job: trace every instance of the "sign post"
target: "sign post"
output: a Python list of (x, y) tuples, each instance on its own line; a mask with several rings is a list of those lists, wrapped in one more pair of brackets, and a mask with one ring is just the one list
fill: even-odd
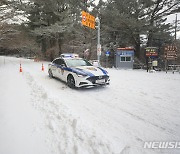
[(95, 17), (84, 11), (81, 12), (82, 16), (82, 25), (83, 25), (92, 29), (95, 29), (95, 22), (97, 22), (97, 32), (98, 30), (97, 35), (97, 57), (99, 65), (100, 65), (101, 48), (100, 39), (100, 20), (97, 16), (96, 20)]
[(152, 59), (159, 57), (158, 56), (158, 48), (156, 47), (146, 47), (145, 50), (146, 60), (147, 68), (147, 72), (151, 69), (155, 68), (152, 66)]
[[(168, 61), (175, 61), (177, 58), (177, 47), (174, 45), (169, 45), (165, 47), (164, 52), (165, 64), (165, 68), (167, 74), (168, 66)], [(173, 72), (174, 74), (174, 71)]]
[(106, 69), (108, 66), (108, 60), (110, 53), (110, 51), (106, 51)]
[(82, 23), (83, 25), (92, 29), (95, 29), (95, 17), (84, 11), (81, 12), (82, 18)]
[(98, 30), (97, 37), (97, 56), (99, 65), (100, 65), (100, 61), (101, 51), (100, 36), (100, 20), (97, 16), (96, 21), (98, 25), (97, 26)]

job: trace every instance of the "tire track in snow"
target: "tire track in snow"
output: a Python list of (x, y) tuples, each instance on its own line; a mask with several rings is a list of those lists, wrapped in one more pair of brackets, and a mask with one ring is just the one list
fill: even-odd
[[(89, 97), (94, 99), (96, 103), (101, 104), (100, 106), (103, 106), (103, 112), (105, 112), (107, 107), (112, 110), (108, 111), (109, 112), (111, 111), (118, 116), (117, 108), (126, 118), (126, 116), (131, 117), (132, 122), (133, 121), (137, 121), (136, 124), (144, 126), (148, 129), (145, 130), (149, 130), (149, 129), (155, 133), (159, 134), (160, 133), (163, 135), (164, 139), (165, 139), (170, 136), (175, 138), (177, 137), (173, 130), (169, 128), (167, 130), (167, 127), (165, 128), (162, 126), (155, 123), (138, 115), (134, 114), (130, 112), (122, 106), (122, 108), (118, 106), (114, 106), (114, 104), (109, 103), (107, 99), (106, 104), (103, 97), (103, 99), (98, 97), (93, 97), (93, 96), (98, 96), (98, 93), (95, 95), (93, 92), (91, 96), (90, 94)], [(135, 133), (133, 132), (128, 130), (129, 127), (130, 129), (131, 123), (130, 121), (128, 124), (128, 126), (124, 133), (129, 136), (130, 139), (132, 136), (134, 141), (135, 139), (137, 143), (138, 141), (138, 146), (135, 148), (139, 148), (141, 145), (143, 148), (144, 141), (148, 140), (147, 139), (147, 135), (146, 137), (141, 129), (139, 129), (135, 130), (139, 133)], [(106, 116), (105, 118), (105, 116), (103, 117), (104, 121), (100, 122), (103, 124), (103, 127), (107, 127), (107, 122), (108, 117)], [(82, 101), (84, 98), (81, 99), (77, 97), (73, 93), (73, 96), (75, 96), (75, 101), (77, 98), (77, 100)], [(128, 148), (129, 146), (128, 150), (131, 149), (130, 151), (131, 151), (134, 145), (132, 147), (131, 144), (127, 144)], [(123, 122), (119, 119), (118, 121), (113, 121), (119, 124)], [(109, 122), (112, 119), (116, 119), (114, 118), (109, 118)], [(72, 92), (79, 93), (79, 91), (78, 91), (74, 91)], [(116, 127), (116, 131), (121, 129), (117, 128)], [(80, 92), (85, 92), (82, 90), (80, 90)], [(105, 124), (102, 123), (106, 120)], [(113, 124), (114, 123), (111, 123), (111, 128)], [(107, 114), (104, 115), (108, 115), (108, 112)], [(78, 94), (76, 95), (78, 96), (79, 96)], [(120, 125), (119, 125), (120, 127), (122, 126)], [(155, 153), (155, 151), (152, 152)], [(96, 90), (98, 91), (97, 88)], [(87, 90), (90, 91), (92, 90)], [(97, 104), (96, 106), (98, 106)], [(144, 153), (143, 151), (142, 153)], [(115, 109), (117, 110), (114, 110)], [(138, 135), (135, 135), (136, 134)]]
[(76, 118), (71, 115), (71, 111), (60, 102), (60, 100), (54, 99), (49, 97), (48, 94), (42, 86), (38, 85), (31, 75), (30, 74), (30, 73), (25, 72), (24, 75), (26, 79), (32, 90), (31, 92), (32, 100), (32, 105), (43, 114), (45, 115), (44, 123), (45, 123), (47, 129), (49, 129), (49, 135), (47, 139), (47, 143), (51, 145), (53, 154), (88, 154), (113, 154), (114, 152), (112, 151), (111, 144), (106, 140), (99, 134), (96, 134), (95, 130), (88, 128), (88, 126), (84, 126), (79, 118)]
[[(146, 118), (142, 118), (144, 117), (137, 114), (134, 114), (130, 112), (125, 108), (123, 106), (119, 107), (121, 106), (116, 106), (115, 108), (124, 113), (132, 117), (132, 119), (134, 119), (144, 122), (142, 123), (147, 123), (147, 124), (156, 128), (161, 132), (163, 131), (167, 133), (165, 134), (169, 134), (170, 136), (174, 135), (172, 136), (176, 137), (176, 133), (178, 132), (174, 132), (176, 131), (170, 128), (168, 128), (164, 126), (158, 125), (158, 121), (155, 122), (147, 119)], [(113, 104), (112, 104), (107, 101), (109, 103), (104, 104), (104, 100), (101, 99), (101, 98), (97, 98), (95, 99), (99, 101), (98, 102), (111, 108), (114, 109), (114, 108)], [(134, 105), (135, 109), (136, 108), (138, 107)], [(138, 111), (141, 113), (141, 110)], [(145, 103), (144, 103), (145, 105), (147, 104)], [(133, 105), (132, 103), (131, 105)], [(167, 111), (167, 108), (166, 109)], [(162, 122), (162, 119), (161, 120)]]

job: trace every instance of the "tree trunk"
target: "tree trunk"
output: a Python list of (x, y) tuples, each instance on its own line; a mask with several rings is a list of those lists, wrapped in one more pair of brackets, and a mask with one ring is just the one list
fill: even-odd
[(42, 52), (44, 57), (46, 57), (45, 54), (47, 49), (46, 40), (45, 36), (42, 36), (41, 43), (41, 50)]
[(138, 58), (140, 58), (140, 43), (136, 43), (135, 46), (135, 56)]
[(58, 43), (59, 53), (59, 57), (62, 53), (62, 40), (61, 37), (62, 39), (61, 35), (63, 34), (58, 34)]
[(149, 32), (147, 44), (147, 47), (152, 46), (153, 46), (153, 33), (151, 29)]
[(138, 33), (135, 38), (135, 56), (138, 58), (140, 58), (140, 47), (141, 49), (140, 44), (140, 37)]

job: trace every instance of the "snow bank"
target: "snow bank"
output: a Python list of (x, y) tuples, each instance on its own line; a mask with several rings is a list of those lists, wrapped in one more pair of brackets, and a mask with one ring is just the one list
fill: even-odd
[[(144, 141), (180, 141), (180, 108), (178, 91), (180, 91), (180, 74), (167, 74), (163, 72), (151, 73), (146, 73), (145, 71), (123, 70), (108, 69), (111, 77), (111, 84), (106, 87), (101, 87), (89, 89), (85, 89), (73, 90), (67, 87), (66, 84), (56, 79), (49, 79), (47, 72), (47, 62), (44, 62), (45, 72), (40, 71), (42, 63), (29, 60), (7, 57), (6, 56), (4, 65), (4, 57), (0, 57), (0, 71), (2, 75), (0, 77), (0, 91), (2, 95), (0, 98), (0, 129), (0, 153), (7, 154), (17, 153), (18, 154), (28, 153), (38, 154), (40, 153), (47, 154), (118, 154), (171, 153), (179, 153), (178, 149), (143, 149)], [(23, 73), (19, 73), (19, 62), (22, 62)]]

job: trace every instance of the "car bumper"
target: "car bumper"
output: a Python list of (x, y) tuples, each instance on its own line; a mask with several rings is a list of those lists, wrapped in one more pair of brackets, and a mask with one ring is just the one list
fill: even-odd
[(76, 87), (86, 87), (97, 86), (108, 85), (110, 82), (109, 76), (105, 75), (104, 76), (100, 76), (86, 77), (82, 77), (77, 79), (76, 82)]

